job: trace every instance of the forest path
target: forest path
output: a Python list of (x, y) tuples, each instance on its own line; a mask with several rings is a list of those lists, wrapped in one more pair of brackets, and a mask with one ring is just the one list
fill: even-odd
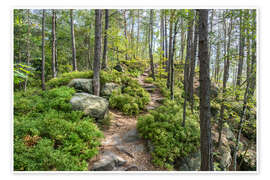
[[(151, 161), (151, 156), (148, 150), (147, 142), (139, 137), (136, 127), (137, 121), (138, 116), (143, 115), (148, 113), (147, 111), (143, 111), (137, 116), (128, 116), (117, 110), (110, 109), (111, 118), (111, 122), (109, 127), (103, 131), (105, 137), (102, 142), (99, 155), (91, 159), (89, 163), (89, 170), (117, 171), (153, 171), (162, 170), (162, 169), (154, 167)], [(149, 74), (149, 68), (141, 76), (137, 78), (139, 84), (149, 92), (152, 98), (146, 108), (148, 110), (154, 109), (161, 105), (157, 102), (163, 98), (158, 88), (157, 88), (151, 83), (145, 83), (144, 80)]]

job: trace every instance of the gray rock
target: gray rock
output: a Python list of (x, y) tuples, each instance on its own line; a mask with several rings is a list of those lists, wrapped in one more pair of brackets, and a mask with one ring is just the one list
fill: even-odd
[(85, 115), (88, 115), (98, 120), (101, 120), (105, 118), (108, 113), (108, 108), (109, 104), (107, 100), (101, 97), (100, 97), (86, 93), (75, 93), (75, 95), (71, 98), (70, 102), (72, 105), (73, 110), (79, 110), (83, 111)]
[(148, 140), (147, 143), (147, 147), (149, 151), (149, 152), (153, 152), (154, 150), (154, 146), (150, 140)]
[(144, 150), (144, 145), (142, 144), (136, 144), (135, 147), (135, 151), (138, 152), (143, 152)]
[(93, 88), (92, 81), (94, 80), (90, 79), (73, 79), (73, 81), (72, 79), (68, 85), (69, 87), (73, 87), (78, 91), (86, 92), (92, 94), (93, 94)]
[(231, 130), (230, 127), (226, 126), (224, 126), (224, 132), (226, 136), (226, 137), (228, 140), (232, 140), (232, 141), (236, 139), (234, 134)]
[(96, 171), (111, 171), (115, 169), (116, 167), (123, 166), (126, 162), (127, 161), (118, 156), (112, 152), (110, 151), (106, 151), (101, 155), (101, 159), (93, 164), (93, 166), (91, 170)]
[(124, 146), (120, 145), (116, 146), (116, 149), (120, 151), (121, 152), (125, 153), (126, 154), (132, 158), (134, 158), (134, 157), (129, 151), (129, 149)]
[(220, 164), (221, 169), (225, 170), (228, 169), (231, 164), (232, 160), (231, 153), (228, 151), (224, 152), (223, 152), (221, 157)]
[(117, 84), (113, 83), (105, 83), (104, 87), (101, 89), (101, 95), (104, 96), (110, 96), (114, 90), (120, 90), (121, 88), (121, 86)]
[(139, 171), (139, 168), (135, 165), (131, 165), (129, 166), (124, 170), (127, 171)]
[(200, 170), (201, 156), (200, 152), (196, 152), (198, 153), (195, 153), (186, 158), (182, 158), (180, 161), (180, 163), (179, 170), (182, 171), (196, 171)]
[(111, 145), (109, 146), (117, 145), (122, 143), (121, 138), (117, 135), (113, 135), (112, 138), (107, 138), (106, 141), (104, 141), (103, 140), (102, 145)]
[(119, 72), (124, 72), (124, 71), (121, 65), (117, 64), (119, 65), (117, 65), (113, 68)]
[(129, 142), (133, 142), (139, 140), (139, 136), (136, 128), (135, 128), (131, 130), (130, 130), (124, 135), (123, 140), (123, 141), (128, 143)]

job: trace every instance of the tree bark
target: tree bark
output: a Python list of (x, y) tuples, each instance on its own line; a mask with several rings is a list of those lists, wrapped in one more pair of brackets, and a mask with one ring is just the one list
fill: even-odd
[(94, 58), (94, 62), (93, 66), (94, 70), (93, 81), (93, 91), (94, 95), (99, 96), (100, 94), (100, 65), (101, 47), (101, 41), (102, 25), (101, 21), (102, 17), (102, 10), (98, 9), (96, 9), (95, 12), (95, 45), (94, 52), (95, 50)]
[(137, 30), (137, 42), (136, 47), (135, 60), (138, 55), (139, 49), (139, 45), (140, 37), (139, 39), (140, 33), (140, 9), (138, 9), (138, 15)]
[(188, 84), (189, 86), (188, 82), (190, 66), (191, 47), (191, 44), (193, 31), (192, 26), (193, 28), (193, 20), (191, 14), (191, 12), (189, 12), (189, 25), (188, 29), (187, 44), (187, 53), (185, 61), (184, 70), (184, 96), (183, 113), (183, 117), (182, 126), (185, 127), (186, 113), (186, 106), (187, 100), (189, 96), (189, 92), (188, 91), (189, 89)]
[(168, 73), (167, 80), (167, 84), (166, 84), (168, 89), (170, 88), (171, 82), (171, 62), (172, 48), (173, 28), (173, 13), (172, 11), (170, 15), (169, 28), (169, 52), (168, 56), (169, 56), (166, 65), (167, 63), (167, 67), (166, 68)]
[(73, 15), (73, 9), (71, 9), (70, 12), (70, 21), (71, 29), (72, 45), (72, 59), (73, 67), (73, 71), (77, 71), (77, 65), (76, 56), (76, 52), (75, 37), (74, 30)]
[[(30, 15), (30, 9), (28, 9), (27, 12), (27, 25), (28, 27), (27, 30), (28, 28), (27, 33), (27, 65), (30, 66), (30, 38), (31, 34)], [(26, 75), (26, 77), (24, 85), (24, 91), (28, 90), (27, 89), (28, 75)]]
[[(168, 56), (168, 42), (167, 38), (168, 40), (167, 31), (167, 23), (166, 12), (164, 12), (164, 27), (165, 25), (164, 30), (165, 36), (164, 34), (165, 40), (165, 50), (166, 64), (167, 66)], [(166, 70), (167, 72), (167, 67)]]
[(176, 38), (178, 31), (178, 27), (179, 17), (178, 17), (174, 25), (174, 33), (173, 38), (172, 49), (170, 57), (170, 74), (171, 76), (170, 81), (171, 79), (170, 86), (170, 92), (171, 100), (174, 100), (174, 58), (175, 50), (176, 42)]
[[(221, 139), (223, 126), (224, 120), (224, 113), (225, 107), (224, 103), (225, 99), (226, 87), (227, 81), (229, 77), (230, 59), (230, 47), (231, 41), (232, 23), (232, 15), (230, 15), (230, 23), (228, 31), (228, 42), (227, 44), (225, 39), (224, 44), (225, 53), (224, 64), (224, 69), (223, 80), (222, 97), (221, 108), (220, 113), (219, 124), (218, 128), (219, 126), (218, 146), (220, 149), (221, 145)], [(225, 28), (224, 26), (225, 35), (226, 37), (226, 20), (224, 16), (224, 22)]]
[(200, 133), (201, 155), (201, 165), (200, 170), (203, 171), (209, 171), (213, 170), (212, 151), (211, 135), (210, 112), (210, 87), (209, 64), (208, 41), (208, 10), (202, 10), (204, 9), (200, 10), (199, 11), (200, 22), (199, 29), (199, 49), (200, 71)]
[(56, 38), (55, 29), (56, 19), (55, 10), (52, 10), (52, 77), (55, 78), (57, 76), (56, 71)]
[(107, 33), (109, 25), (109, 10), (107, 9), (105, 9), (105, 26), (104, 39), (104, 43), (103, 54), (102, 69), (106, 69), (107, 67), (107, 38), (108, 34)]
[[(128, 41), (127, 34), (127, 27), (126, 14), (126, 10), (124, 10), (124, 15), (123, 13), (124, 19), (124, 33), (126, 41)], [(125, 44), (126, 47), (125, 60), (128, 60), (128, 53), (127, 55), (128, 47), (128, 42), (125, 42), (126, 46)]]
[[(242, 10), (240, 10), (240, 28), (239, 45), (239, 58), (237, 74), (237, 79), (236, 84), (237, 90), (238, 92), (238, 89), (241, 83), (242, 71), (243, 66), (244, 50), (245, 39), (244, 34), (243, 36), (245, 30), (243, 26), (242, 15)], [(238, 102), (239, 97), (239, 93), (236, 93), (236, 99)]]
[(46, 89), (45, 86), (45, 9), (43, 9), (42, 22), (42, 63), (41, 72), (42, 70), (41, 74), (42, 90), (44, 91)]
[(150, 12), (150, 16), (149, 31), (149, 51), (150, 63), (152, 75), (153, 80), (155, 81), (155, 74), (154, 69), (153, 56), (152, 52), (153, 40), (153, 9), (151, 9)]
[(197, 20), (196, 13), (195, 11), (194, 20), (195, 24), (194, 28), (194, 38), (192, 47), (191, 56), (190, 70), (189, 75), (189, 86), (188, 84), (189, 90), (189, 98), (191, 109), (192, 113), (193, 111), (193, 106), (194, 102), (193, 93), (193, 86), (195, 70), (196, 57), (197, 51), (197, 47), (198, 31), (198, 22)]

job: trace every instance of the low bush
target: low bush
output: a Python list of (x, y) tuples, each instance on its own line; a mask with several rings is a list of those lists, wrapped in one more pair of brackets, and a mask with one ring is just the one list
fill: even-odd
[(113, 92), (109, 100), (110, 106), (110, 107), (119, 109), (121, 111), (128, 115), (135, 115), (139, 114), (140, 110), (144, 110), (146, 103), (147, 105), (150, 101), (150, 97), (149, 93), (142, 88), (138, 83), (137, 80), (132, 79), (132, 78), (127, 76), (123, 76), (121, 79), (122, 89), (118, 91)]
[(144, 82), (147, 83), (153, 83), (153, 78), (152, 77), (148, 77), (144, 79)]
[(199, 123), (195, 120), (199, 118), (187, 111), (186, 127), (181, 127), (182, 119), (182, 112), (181, 107), (174, 102), (170, 101), (166, 101), (165, 104), (152, 111), (147, 115), (139, 117), (137, 125), (138, 130), (140, 135), (145, 139), (149, 140), (153, 146), (152, 156), (154, 164), (158, 166), (167, 168), (172, 170), (175, 160), (181, 157), (185, 157), (198, 150), (200, 133), (199, 128)]
[(87, 160), (89, 159), (98, 153), (98, 147), (100, 144), (100, 140), (103, 136), (102, 132), (100, 131), (91, 118), (85, 117), (81, 111), (73, 111), (69, 101), (71, 97), (75, 92), (74, 88), (64, 87), (56, 88), (44, 92), (33, 89), (28, 91), (25, 93), (20, 92), (14, 94), (14, 170), (20, 170), (33, 171), (37, 170), (41, 171), (54, 170), (87, 170)]

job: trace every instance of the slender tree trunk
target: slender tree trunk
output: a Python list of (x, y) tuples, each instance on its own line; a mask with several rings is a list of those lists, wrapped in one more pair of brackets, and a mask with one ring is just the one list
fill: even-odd
[[(220, 42), (217, 43), (216, 54), (216, 60), (215, 75), (215, 82), (217, 83), (219, 81), (219, 77), (220, 65)], [(218, 36), (220, 40), (220, 35), (218, 35)]]
[(101, 21), (102, 17), (102, 10), (98, 9), (96, 9), (95, 12), (95, 45), (94, 52), (95, 50), (94, 59), (94, 65), (93, 86), (93, 91), (94, 95), (99, 96), (100, 94), (100, 65), (101, 47), (101, 41), (102, 25)]
[(170, 57), (170, 74), (171, 76), (170, 81), (171, 79), (170, 88), (170, 92), (171, 100), (174, 100), (174, 58), (175, 50), (176, 42), (176, 38), (178, 31), (178, 26), (179, 18), (178, 18), (175, 23), (174, 26), (174, 33), (173, 38), (172, 49)]
[(55, 10), (52, 10), (52, 77), (55, 78), (56, 76), (56, 64), (55, 66), (56, 62), (56, 46), (55, 48), (56, 41), (55, 26), (56, 22), (55, 21)]
[(153, 9), (151, 9), (150, 12), (150, 16), (149, 31), (149, 51), (150, 63), (152, 75), (153, 80), (155, 81), (154, 65), (153, 60), (152, 48), (153, 44)]
[(73, 67), (73, 71), (77, 71), (77, 65), (76, 56), (76, 52), (75, 37), (74, 30), (73, 15), (73, 9), (71, 9), (70, 12), (70, 21), (71, 29), (72, 45), (72, 59)]
[(140, 9), (138, 9), (138, 15), (137, 30), (137, 42), (136, 47), (135, 60), (136, 58), (137, 57), (139, 53), (138, 54), (139, 50), (139, 43), (140, 37), (139, 39), (140, 35)]
[(188, 84), (189, 90), (189, 97), (192, 113), (193, 111), (193, 106), (194, 102), (193, 93), (193, 83), (195, 71), (196, 54), (197, 50), (197, 46), (198, 32), (198, 21), (196, 20), (197, 16), (196, 18), (196, 14), (195, 12), (194, 19), (195, 24), (194, 28), (195, 26), (194, 35), (194, 40), (192, 48), (190, 68), (189, 76), (188, 80), (189, 78), (189, 86)]
[(256, 10), (252, 10), (252, 15), (254, 23), (253, 25), (252, 38), (252, 45), (251, 54), (252, 52), (251, 58), (252, 62), (251, 60), (251, 73), (252, 73), (255, 75), (251, 77), (250, 91), (250, 95), (252, 95), (253, 96), (256, 89)]
[(167, 67), (166, 68), (168, 73), (167, 80), (167, 84), (166, 84), (168, 89), (170, 88), (171, 80), (171, 62), (172, 48), (173, 28), (173, 15), (172, 12), (170, 16), (169, 29), (169, 55), (166, 65), (167, 63)]
[[(30, 25), (31, 27), (30, 20), (30, 9), (28, 9), (27, 12), (27, 24), (28, 28), (27, 35), (27, 65), (30, 66), (30, 39), (31, 33), (31, 29)], [(28, 90), (27, 89), (28, 76), (27, 74), (26, 79), (24, 85), (24, 91)]]
[[(90, 66), (90, 69), (93, 70), (93, 62), (91, 60), (91, 31), (89, 32), (88, 45), (88, 66)], [(90, 25), (90, 30), (91, 28), (91, 23)]]
[(130, 43), (132, 51), (132, 56), (135, 60), (135, 53), (134, 49), (135, 51), (134, 46), (134, 27), (135, 23), (134, 10), (132, 10), (131, 8), (130, 13), (132, 19), (131, 30), (131, 42)]
[(184, 20), (182, 20), (182, 21), (182, 25), (181, 30), (182, 28), (181, 33), (181, 61), (185, 60), (184, 59), (184, 55), (185, 43), (185, 40), (186, 42), (185, 37), (184, 22)]
[(45, 88), (45, 9), (43, 9), (42, 24), (42, 63), (41, 72), (42, 70), (41, 75), (42, 89), (44, 92)]
[(103, 54), (102, 69), (106, 69), (107, 67), (107, 33), (109, 25), (109, 11), (107, 8), (105, 11), (105, 25), (104, 40), (104, 45)]
[(244, 100), (242, 112), (240, 116), (240, 123), (238, 127), (238, 130), (237, 137), (235, 150), (233, 156), (233, 170), (236, 171), (237, 167), (237, 154), (239, 149), (239, 145), (241, 133), (243, 126), (244, 121), (247, 107), (248, 97), (248, 93), (250, 86), (249, 88), (250, 84), (250, 80), (247, 79), (247, 84), (244, 96)]
[[(224, 64), (224, 70), (223, 79), (222, 100), (220, 113), (219, 126), (218, 146), (220, 149), (222, 141), (221, 140), (222, 132), (224, 121), (224, 113), (225, 107), (224, 103), (225, 99), (226, 87), (227, 81), (229, 77), (230, 59), (230, 48), (231, 40), (232, 22), (232, 16), (231, 14), (230, 20), (230, 24), (228, 32), (228, 42), (226, 45), (226, 40), (224, 43), (224, 47), (227, 45), (227, 46), (225, 49), (226, 55), (225, 53)], [(225, 30), (225, 36), (226, 34), (226, 21), (224, 18)]]
[[(188, 91), (189, 89), (188, 84), (189, 86), (188, 82), (190, 66), (191, 47), (191, 43), (193, 30), (192, 31), (193, 23), (193, 19), (191, 19), (189, 21), (188, 35), (187, 38), (187, 53), (185, 61), (184, 70), (184, 96), (183, 113), (183, 117), (182, 126), (185, 127), (186, 113), (186, 103), (189, 96), (189, 92)], [(191, 15), (189, 13), (190, 19), (191, 17)], [(188, 12), (190, 13), (192, 12)]]
[[(123, 13), (124, 19), (124, 33), (126, 41), (128, 41), (127, 34), (127, 25), (126, 14), (126, 10), (124, 10), (124, 15)], [(127, 55), (128, 47), (128, 42), (125, 42), (126, 46), (125, 44), (126, 47), (125, 60), (128, 60), (128, 53)]]
[(213, 170), (212, 151), (211, 134), (211, 130), (210, 117), (211, 119), (210, 110), (210, 85), (209, 64), (208, 41), (208, 10), (199, 10), (200, 23), (199, 28), (199, 49), (200, 71), (200, 133), (201, 155), (201, 166), (200, 170), (203, 171), (209, 171)]
[[(243, 66), (244, 50), (245, 38), (243, 34), (244, 34), (244, 31), (242, 17), (242, 10), (240, 10), (240, 29), (239, 46), (239, 60), (238, 64), (237, 79), (236, 83), (237, 91), (241, 83), (242, 70)], [(239, 93), (236, 93), (236, 99), (238, 102), (239, 97)]]
[[(165, 50), (166, 64), (167, 66), (168, 56), (168, 43), (167, 28), (167, 21), (166, 14), (164, 11), (164, 22), (165, 28), (164, 26), (165, 33), (164, 31), (165, 35), (164, 38), (165, 36)], [(167, 67), (166, 70), (167, 72)]]

